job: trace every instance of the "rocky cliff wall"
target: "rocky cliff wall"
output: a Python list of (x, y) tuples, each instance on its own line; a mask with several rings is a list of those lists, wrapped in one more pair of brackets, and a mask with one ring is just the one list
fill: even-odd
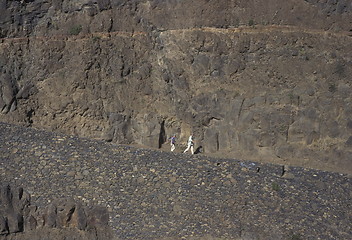
[(0, 104), (1, 112), (0, 119), (4, 121), (126, 144), (137, 144), (156, 148), (163, 147), (171, 134), (176, 134), (181, 148), (191, 132), (195, 134), (197, 147), (202, 146), (206, 153), (287, 164), (298, 165), (351, 173), (352, 122), (351, 115), (351, 77), (352, 72), (351, 5), (348, 1), (223, 1), (110, 1), (10, 1), (2, 0), (0, 4), (1, 14), (0, 73), (1, 85)]
[(78, 0), (74, 1), (64, 0), (1, 0), (0, 7), (2, 14), (0, 18), (2, 37), (10, 37), (34, 35), (65, 35), (69, 33), (74, 33), (74, 27), (79, 26), (84, 33), (98, 32), (121, 31), (138, 31), (148, 29), (148, 27), (161, 30), (179, 29), (199, 27), (213, 27), (224, 28), (250, 24), (263, 25), (292, 25), (307, 28), (337, 31), (350, 31), (352, 6), (350, 0), (289, 0), (284, 2), (276, 0), (261, 1), (251, 0), (201, 0), (196, 2), (192, 1), (166, 0), (120, 0), (116, 1), (106, 0)]

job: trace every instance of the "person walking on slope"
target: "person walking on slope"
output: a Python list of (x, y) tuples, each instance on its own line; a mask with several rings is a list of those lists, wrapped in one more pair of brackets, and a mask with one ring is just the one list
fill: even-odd
[(194, 150), (193, 145), (194, 147), (193, 137), (191, 134), (190, 136), (187, 143), (187, 147), (184, 152), (185, 153), (190, 149), (192, 154), (194, 154)]
[(175, 149), (176, 136), (174, 135), (169, 139), (170, 141), (171, 147), (171, 151), (172, 153)]

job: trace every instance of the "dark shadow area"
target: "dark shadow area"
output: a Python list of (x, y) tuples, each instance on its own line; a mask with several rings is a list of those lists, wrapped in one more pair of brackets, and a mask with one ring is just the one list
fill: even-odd
[(159, 143), (158, 145), (160, 149), (162, 147), (162, 143), (163, 144), (167, 141), (165, 129), (164, 123), (165, 125), (165, 121), (162, 121), (160, 128), (159, 139)]
[(204, 147), (200, 146), (197, 148), (196, 149), (194, 153), (195, 154), (199, 154), (203, 152), (203, 148)]

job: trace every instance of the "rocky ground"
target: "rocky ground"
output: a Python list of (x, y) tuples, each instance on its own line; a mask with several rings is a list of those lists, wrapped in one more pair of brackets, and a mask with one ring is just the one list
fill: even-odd
[(351, 203), (352, 191), (351, 176), (338, 173), (326, 172), (309, 169), (229, 159), (212, 158), (199, 154), (194, 155), (136, 148), (53, 133), (1, 123), (0, 128), (0, 178), (2, 183), (7, 183), (27, 189), (32, 197), (32, 202), (40, 207), (46, 205), (55, 198), (71, 197), (89, 204), (96, 204), (108, 207), (110, 215), (110, 224), (119, 239), (297, 239), (333, 239), (346, 240), (352, 238), (352, 210)]

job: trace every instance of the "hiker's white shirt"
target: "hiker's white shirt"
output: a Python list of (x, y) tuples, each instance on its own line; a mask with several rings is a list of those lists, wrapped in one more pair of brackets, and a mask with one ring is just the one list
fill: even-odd
[(193, 144), (194, 146), (193, 142), (193, 138), (194, 137), (190, 136), (187, 143), (187, 147), (185, 151), (184, 152), (184, 153), (188, 151), (190, 149), (192, 154), (194, 154)]

